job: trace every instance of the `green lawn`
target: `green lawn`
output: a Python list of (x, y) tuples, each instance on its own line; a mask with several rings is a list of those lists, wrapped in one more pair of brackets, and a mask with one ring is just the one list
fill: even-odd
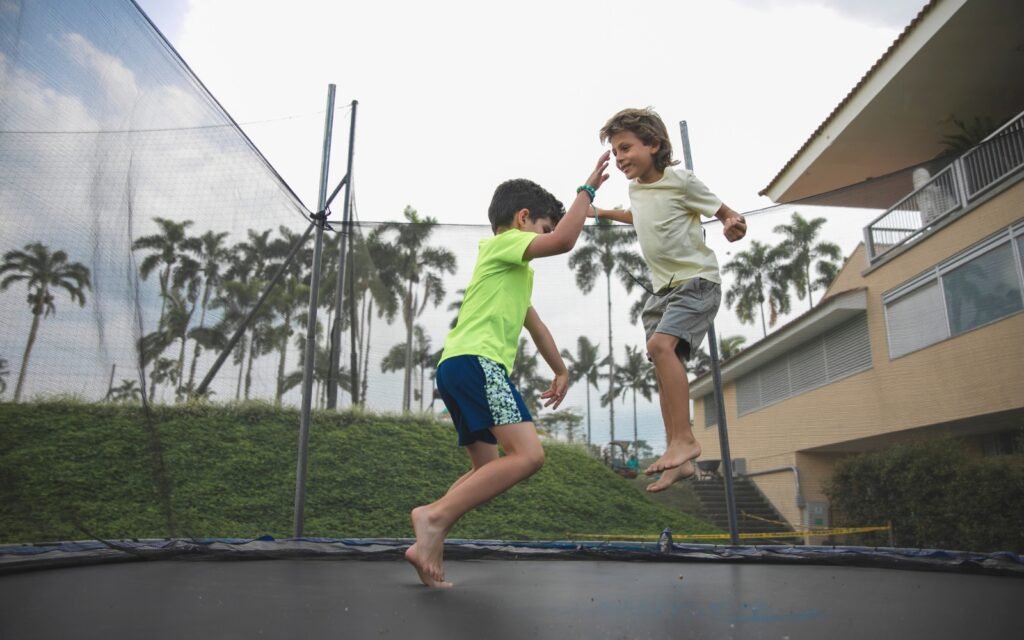
[[(149, 415), (138, 406), (62, 402), (0, 404), (0, 542), (37, 542), (95, 538), (292, 536), (299, 414), (262, 404), (155, 407)], [(467, 458), (455, 445), (451, 424), (418, 417), (326, 412), (315, 414), (311, 424), (304, 536), (313, 537), (412, 537), (407, 514), (412, 507), (436, 499), (468, 466)], [(686, 513), (698, 513), (685, 486), (652, 497), (641, 490), (644, 480), (628, 481), (620, 478), (576, 445), (546, 444), (546, 466), (535, 476), (465, 517), (452, 532), (452, 537), (483, 539), (563, 539), (570, 534), (625, 535), (656, 535), (666, 526), (677, 532), (706, 533), (718, 530)]]

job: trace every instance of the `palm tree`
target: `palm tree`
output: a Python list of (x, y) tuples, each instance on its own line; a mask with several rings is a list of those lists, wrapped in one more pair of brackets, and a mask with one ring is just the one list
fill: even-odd
[(691, 350), (690, 358), (685, 363), (687, 374), (694, 377), (698, 377), (711, 370), (711, 360), (709, 355), (702, 347), (698, 347), (695, 352)]
[(835, 263), (824, 261), (819, 261), (816, 265), (816, 270), (818, 274), (818, 278), (813, 281), (813, 288), (827, 290), (831, 285), (839, 273), (841, 266)]
[(360, 234), (353, 237), (353, 272), (356, 278), (354, 286), (357, 293), (358, 325), (355, 329), (357, 338), (356, 348), (358, 356), (356, 366), (358, 388), (354, 391), (353, 404), (365, 404), (368, 391), (369, 367), (371, 345), (370, 341), (373, 317), (383, 318), (391, 325), (400, 308), (400, 277), (392, 259), (394, 248), (382, 238), (380, 227), (370, 232), (364, 240)]
[(111, 389), (108, 398), (114, 402), (135, 402), (141, 400), (141, 390), (138, 385), (138, 381), (133, 379), (122, 379), (122, 384)]
[[(437, 363), (437, 352), (432, 350), (430, 338), (421, 325), (417, 324), (414, 329), (415, 339), (413, 351), (413, 365), (419, 368), (419, 387), (415, 394), (420, 402), (420, 411), (424, 411), (424, 406), (426, 375), (426, 369)], [(407, 345), (403, 342), (393, 346), (381, 361), (381, 372), (387, 372), (403, 370), (406, 362)]]
[(456, 291), (457, 299), (449, 304), (447, 308), (450, 311), (456, 312), (449, 324), (449, 329), (454, 329), (457, 324), (459, 313), (464, 302), (464, 297), (467, 289), (459, 289)]
[(570, 386), (581, 380), (585, 381), (587, 412), (587, 444), (592, 443), (590, 386), (599, 389), (598, 380), (598, 369), (600, 364), (598, 360), (599, 345), (592, 344), (586, 336), (578, 336), (576, 355), (572, 354), (566, 349), (562, 350), (561, 355), (568, 365), (569, 377)]
[(637, 413), (637, 392), (650, 402), (654, 392), (658, 389), (653, 365), (648, 360), (644, 351), (631, 345), (626, 345), (626, 357), (623, 365), (616, 369), (618, 395), (624, 398), (627, 392), (631, 392), (632, 398), (634, 433), (634, 451), (637, 451), (638, 436)]
[[(203, 281), (203, 291), (200, 307), (200, 316), (199, 323), (197, 328), (201, 334), (205, 328), (206, 315), (213, 297), (218, 291), (223, 281), (222, 266), (230, 261), (232, 253), (222, 244), (229, 233), (208, 231), (199, 238), (199, 249), (196, 254)], [(195, 342), (186, 389), (193, 389), (198, 360), (202, 352), (202, 344), (200, 340), (195, 338), (195, 329), (188, 335)]]
[(808, 221), (794, 211), (789, 225), (777, 225), (773, 231), (783, 234), (786, 238), (779, 247), (789, 261), (782, 267), (796, 289), (798, 298), (802, 300), (806, 295), (809, 305), (813, 309), (812, 292), (819, 282), (811, 280), (811, 266), (814, 261), (839, 261), (841, 257), (841, 248), (834, 243), (826, 241), (815, 243), (818, 233), (827, 220), (821, 217)]
[(4, 291), (12, 284), (25, 281), (28, 291), (27, 301), (33, 317), (19, 373), (14, 396), (15, 402), (20, 401), (32, 348), (37, 336), (41, 319), (56, 312), (55, 297), (51, 289), (64, 289), (73, 301), (84, 307), (86, 301), (84, 291), (91, 288), (90, 270), (81, 263), (68, 261), (68, 255), (62, 250), (52, 252), (39, 241), (25, 245), (24, 250), (11, 250), (4, 254), (3, 262), (0, 266), (0, 291)]
[(446, 294), (442, 277), (444, 273), (453, 274), (456, 270), (456, 256), (448, 249), (426, 246), (427, 242), (437, 224), (437, 220), (429, 216), (421, 218), (414, 208), (407, 206), (403, 213), (407, 223), (384, 223), (379, 228), (379, 235), (383, 240), (392, 230), (396, 236), (391, 244), (397, 251), (395, 264), (404, 290), (402, 296), (402, 313), (406, 329), (406, 353), (402, 408), (404, 412), (411, 409), (411, 390), (413, 362), (413, 329), (415, 321), (424, 311), (428, 303), (438, 306), (443, 300)]
[(578, 414), (571, 409), (564, 409), (548, 413), (542, 417), (537, 418), (536, 422), (539, 428), (547, 432), (553, 437), (557, 438), (560, 432), (565, 431), (567, 440), (570, 444), (574, 442), (576, 433), (579, 429), (582, 421), (582, 416)]
[[(143, 260), (140, 266), (140, 274), (145, 281), (155, 269), (162, 267), (159, 276), (161, 307), (157, 324), (159, 328), (163, 323), (168, 294), (172, 283), (171, 277), (175, 267), (183, 256), (190, 252), (199, 250), (199, 239), (187, 237), (186, 229), (194, 223), (189, 220), (179, 222), (159, 217), (152, 218), (160, 229), (159, 233), (138, 238), (132, 243), (133, 250), (147, 250), (151, 252)], [(156, 375), (153, 375), (150, 392), (151, 396), (155, 394)]]
[[(326, 406), (326, 385), (329, 374), (330, 350), (316, 345), (314, 351), (313, 380), (319, 387), (320, 391), (316, 395), (318, 408)], [(301, 368), (286, 375), (284, 381), (284, 387), (285, 393), (303, 382), (304, 370)], [(351, 392), (351, 378), (346, 368), (340, 367), (338, 373), (338, 388), (344, 391)], [(301, 332), (296, 335), (296, 342), (299, 353), (305, 353), (305, 347), (307, 338), (305, 332)], [(317, 336), (324, 332), (321, 323), (317, 322)]]
[(764, 303), (768, 301), (770, 314), (769, 325), (774, 326), (780, 314), (788, 313), (790, 309), (790, 300), (788, 292), (788, 282), (780, 268), (780, 262), (784, 255), (782, 249), (778, 247), (772, 248), (756, 240), (751, 240), (750, 249), (737, 253), (733, 259), (723, 267), (722, 272), (732, 274), (735, 278), (735, 282), (726, 293), (725, 300), (727, 308), (731, 308), (735, 303), (737, 317), (744, 324), (754, 324), (755, 309), (759, 312), (764, 337), (766, 334)]
[(176, 396), (178, 400), (184, 399), (187, 395), (184, 391), (184, 369), (189, 327), (196, 310), (202, 281), (202, 272), (200, 263), (189, 256), (181, 256), (179, 266), (175, 271), (172, 279), (173, 285), (170, 295), (180, 299), (180, 318), (176, 318), (174, 325), (174, 338), (180, 340), (178, 363), (175, 376)]
[[(598, 219), (596, 224), (585, 227), (581, 236), (584, 244), (574, 252), (569, 260), (569, 267), (574, 270), (577, 284), (583, 293), (587, 294), (594, 288), (598, 275), (604, 273), (606, 286), (607, 315), (609, 347), (607, 359), (609, 389), (607, 394), (614, 397), (614, 372), (615, 366), (613, 344), (612, 317), (611, 276), (615, 271), (629, 294), (637, 284), (632, 273), (643, 273), (645, 266), (642, 258), (633, 248), (636, 242), (635, 233), (630, 229), (616, 227), (608, 219)], [(610, 429), (612, 440), (615, 434), (614, 404), (609, 402)]]
[[(310, 295), (309, 285), (303, 283), (308, 279), (306, 265), (311, 262), (313, 251), (307, 248), (299, 251), (286, 266), (284, 261), (294, 245), (303, 237), (282, 225), (278, 228), (282, 237), (270, 243), (269, 252), (272, 260), (267, 266), (268, 272), (276, 273), (280, 268), (285, 268), (286, 272), (280, 287), (280, 294), (273, 297), (273, 308), (282, 321), (274, 329), (276, 343), (280, 354), (278, 363), (275, 405), (280, 406), (284, 390), (285, 369), (288, 346), (295, 329), (296, 321)], [(334, 287), (332, 282), (329, 290), (333, 299)], [(323, 278), (321, 284), (331, 279)], [(333, 313), (334, 305), (329, 306)]]
[(726, 360), (738, 354), (743, 350), (743, 346), (746, 341), (746, 337), (739, 335), (723, 336), (719, 342), (719, 355), (721, 360)]

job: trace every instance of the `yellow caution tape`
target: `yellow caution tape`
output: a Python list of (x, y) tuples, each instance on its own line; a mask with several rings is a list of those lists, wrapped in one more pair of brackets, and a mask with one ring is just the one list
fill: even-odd
[[(737, 536), (742, 539), (800, 538), (807, 536), (826, 536), (889, 531), (888, 527), (874, 526), (876, 527), (854, 527), (827, 529), (808, 529), (801, 531), (791, 531), (771, 533), (741, 533)], [(599, 534), (577, 533), (570, 532), (565, 535), (570, 539), (627, 540), (633, 541), (658, 540), (661, 535), (638, 534), (634, 535)], [(672, 536), (674, 541), (685, 540), (696, 540), (731, 539), (731, 534), (690, 534), (683, 532), (673, 531)]]

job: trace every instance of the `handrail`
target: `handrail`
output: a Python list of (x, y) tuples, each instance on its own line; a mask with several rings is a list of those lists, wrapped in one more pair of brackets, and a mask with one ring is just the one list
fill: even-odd
[[(915, 189), (873, 220), (864, 228), (865, 244), (869, 265), (891, 251), (923, 237), (939, 221), (955, 211), (966, 209), (971, 202), (995, 185), (1024, 167), (1024, 111), (987, 136), (983, 141), (960, 156), (919, 187)], [(885, 220), (884, 226), (878, 224)]]

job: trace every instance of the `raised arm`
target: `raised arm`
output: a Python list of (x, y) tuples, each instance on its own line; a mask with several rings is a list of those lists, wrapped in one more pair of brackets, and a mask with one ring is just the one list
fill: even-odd
[(620, 209), (602, 209), (595, 207), (591, 207), (592, 211), (592, 216), (596, 218), (603, 218), (613, 220), (613, 221), (631, 225), (633, 224), (633, 217), (631, 211)]
[[(567, 213), (551, 233), (539, 236), (532, 241), (524, 253), (524, 259), (529, 260), (566, 253), (572, 250), (581, 232), (591, 207), (591, 196), (584, 190), (580, 190), (577, 194)], [(594, 170), (587, 179), (585, 183), (596, 191), (609, 178), (608, 174), (604, 173), (608, 165), (610, 152), (606, 151), (600, 157)]]
[(723, 203), (715, 215), (723, 224), (723, 232), (725, 236), (731, 243), (741, 239), (745, 236), (747, 228), (745, 217), (734, 211)]
[(550, 332), (531, 305), (527, 312), (524, 324), (539, 352), (553, 372), (555, 376), (549, 388), (540, 395), (546, 407), (550, 406), (555, 410), (564, 398), (568, 388), (568, 371)]

